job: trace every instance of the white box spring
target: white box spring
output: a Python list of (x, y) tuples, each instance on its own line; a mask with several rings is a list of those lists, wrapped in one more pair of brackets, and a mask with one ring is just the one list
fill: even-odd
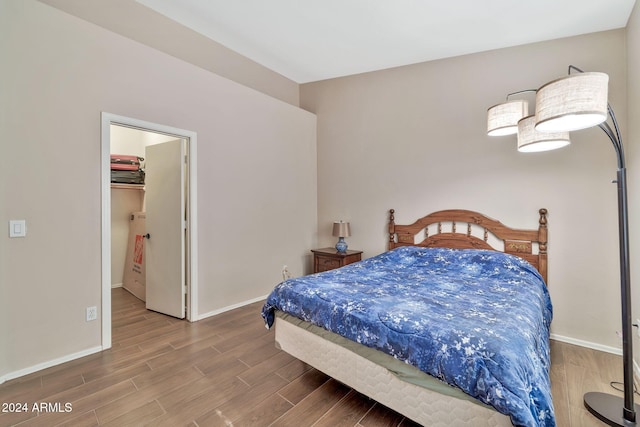
[[(472, 401), (469, 397), (461, 398), (437, 392), (403, 380), (384, 367), (350, 350), (285, 320), (276, 315), (275, 329), (276, 343), (284, 351), (380, 403), (425, 426), (461, 426), (478, 427), (511, 426), (510, 418), (479, 402)], [(382, 356), (388, 356), (378, 351)]]

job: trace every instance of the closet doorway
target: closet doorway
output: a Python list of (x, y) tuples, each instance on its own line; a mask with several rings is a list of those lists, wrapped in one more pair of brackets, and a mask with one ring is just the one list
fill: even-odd
[[(111, 286), (123, 286), (137, 297), (146, 301), (147, 308), (178, 318), (186, 318), (191, 321), (197, 320), (196, 231), (196, 134), (193, 132), (107, 113), (102, 113), (102, 348), (111, 347)], [(111, 157), (113, 153), (144, 158), (145, 184), (111, 183)], [(126, 224), (128, 218), (143, 222), (134, 234), (129, 232), (134, 223)], [(130, 258), (145, 260), (140, 264), (132, 263)], [(139, 247), (144, 247), (144, 252), (136, 251)]]

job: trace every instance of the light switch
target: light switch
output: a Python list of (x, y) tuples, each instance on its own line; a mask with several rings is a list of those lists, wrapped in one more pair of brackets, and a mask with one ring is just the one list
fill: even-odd
[(25, 237), (26, 235), (26, 221), (24, 220), (10, 220), (9, 223), (9, 237)]

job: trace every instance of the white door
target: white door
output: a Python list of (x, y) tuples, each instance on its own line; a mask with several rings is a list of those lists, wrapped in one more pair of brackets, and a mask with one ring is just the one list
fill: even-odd
[(145, 242), (146, 274), (146, 308), (178, 318), (185, 318), (185, 167), (185, 146), (181, 139), (146, 147), (145, 160), (145, 201), (147, 238)]

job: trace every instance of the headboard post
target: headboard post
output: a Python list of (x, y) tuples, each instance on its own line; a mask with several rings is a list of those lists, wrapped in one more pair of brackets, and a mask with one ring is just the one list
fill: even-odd
[(394, 214), (395, 210), (394, 209), (390, 209), (390, 214), (388, 227), (389, 237), (389, 242), (390, 244), (395, 242), (395, 229)]
[(547, 235), (548, 231), (547, 226), (547, 209), (541, 208), (539, 211), (540, 216), (539, 220), (538, 239), (539, 264), (538, 267), (540, 273), (546, 284), (547, 282)]

